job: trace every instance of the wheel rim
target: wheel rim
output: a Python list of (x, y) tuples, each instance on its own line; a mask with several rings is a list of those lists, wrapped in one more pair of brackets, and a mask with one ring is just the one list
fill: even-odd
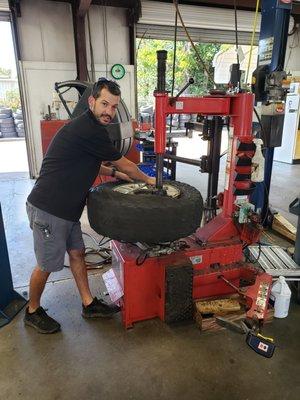
[[(138, 195), (139, 194), (153, 194), (153, 186), (150, 186), (144, 183), (125, 183), (127, 184), (122, 184), (115, 187), (113, 190), (124, 194)], [(176, 198), (180, 197), (180, 190), (171, 184), (167, 183), (166, 182), (163, 186), (164, 191), (165, 190), (167, 197)]]

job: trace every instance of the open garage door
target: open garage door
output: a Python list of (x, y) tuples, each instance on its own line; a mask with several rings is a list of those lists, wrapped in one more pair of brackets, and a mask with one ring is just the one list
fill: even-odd
[(8, 0), (0, 0), (0, 19), (1, 17), (1, 12), (6, 11), (6, 12), (9, 11), (9, 7)]
[[(183, 20), (194, 42), (209, 43), (224, 43), (231, 44), (235, 43), (234, 20), (234, 10), (221, 8), (185, 5), (180, 5), (179, 7)], [(174, 36), (175, 6), (171, 3), (142, 0), (142, 15), (137, 24), (137, 37), (141, 37), (155, 39), (173, 40)], [(238, 34), (239, 44), (250, 44), (253, 27), (254, 12), (238, 10)], [(188, 40), (179, 20), (178, 25), (178, 40)], [(260, 23), (260, 15), (258, 17), (255, 43), (258, 43), (258, 38)]]

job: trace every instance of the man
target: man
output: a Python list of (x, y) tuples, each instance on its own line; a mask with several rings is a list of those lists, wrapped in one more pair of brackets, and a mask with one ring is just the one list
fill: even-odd
[[(119, 311), (118, 307), (108, 305), (97, 298), (93, 298), (89, 286), (86, 267), (84, 259), (84, 244), (79, 220), (83, 210), (89, 190), (98, 174), (114, 176), (127, 181), (140, 180), (150, 185), (155, 185), (155, 179), (149, 177), (140, 171), (137, 166), (119, 153), (110, 140), (105, 126), (109, 124), (115, 116), (121, 95), (119, 86), (114, 82), (101, 78), (94, 86), (91, 95), (88, 100), (89, 110), (62, 128), (53, 139), (43, 161), (39, 177), (27, 200), (27, 211), (31, 227), (33, 231), (35, 252), (38, 264), (33, 271), (30, 280), (29, 301), (24, 320), (25, 324), (31, 326), (41, 333), (54, 333), (60, 329), (60, 324), (48, 315), (40, 305), (40, 300), (48, 278), (51, 272), (60, 271), (64, 266), (64, 257), (66, 250), (69, 255), (71, 269), (82, 300), (82, 317), (109, 317), (115, 312)], [(102, 161), (109, 161), (113, 164), (113, 168), (106, 167), (101, 165)]]

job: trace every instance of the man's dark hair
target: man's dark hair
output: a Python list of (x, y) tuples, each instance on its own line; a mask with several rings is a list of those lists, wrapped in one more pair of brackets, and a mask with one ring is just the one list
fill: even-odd
[(105, 88), (112, 94), (116, 96), (120, 96), (121, 95), (120, 86), (115, 82), (111, 80), (109, 80), (105, 78), (99, 78), (98, 80), (93, 86), (91, 95), (96, 99), (99, 97), (102, 89)]

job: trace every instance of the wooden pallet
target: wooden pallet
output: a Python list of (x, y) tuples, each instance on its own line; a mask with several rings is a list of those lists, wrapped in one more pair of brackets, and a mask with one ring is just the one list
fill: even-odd
[[(196, 313), (195, 311), (195, 321), (198, 327), (202, 331), (213, 331), (213, 332), (221, 330), (226, 329), (226, 328), (220, 326), (216, 321), (216, 317), (219, 316), (226, 317), (229, 321), (236, 322), (246, 319), (246, 311), (244, 306), (240, 304), (240, 310), (236, 311), (235, 310), (226, 312), (222, 309), (218, 312), (206, 313), (202, 313), (198, 310), (204, 309), (203, 305), (201, 305), (202, 301), (197, 301), (195, 304)], [(273, 308), (269, 308), (267, 312), (266, 318), (265, 319), (265, 323), (269, 323), (273, 320), (274, 310)], [(229, 302), (226, 304), (234, 304), (236, 303)], [(233, 298), (228, 298), (227, 301)], [(207, 303), (207, 300), (204, 301)]]
[(278, 213), (274, 215), (272, 226), (272, 229), (278, 232), (279, 233), (283, 236), (292, 241), (295, 242), (296, 238), (296, 235), (297, 231), (295, 227), (280, 214)]

